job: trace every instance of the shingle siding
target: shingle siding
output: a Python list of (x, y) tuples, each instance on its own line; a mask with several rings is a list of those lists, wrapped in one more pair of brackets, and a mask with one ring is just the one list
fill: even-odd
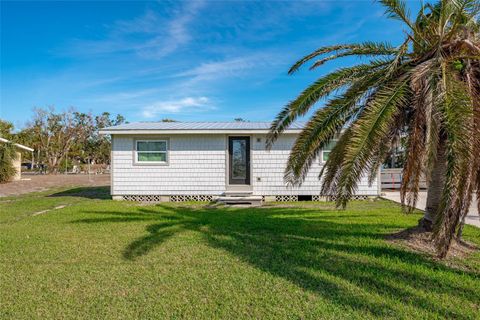
[[(225, 191), (225, 138), (221, 136), (180, 135), (182, 136), (169, 137), (168, 165), (135, 165), (133, 161), (134, 157), (134, 142), (136, 138), (132, 136), (113, 136), (114, 141), (113, 148), (113, 181), (112, 195), (149, 195), (153, 194), (166, 195), (190, 195), (194, 194), (219, 195)], [(141, 138), (152, 139), (165, 137), (143, 136)]]
[[(280, 137), (277, 142), (270, 151), (266, 151), (265, 144), (266, 135), (257, 135), (252, 138), (252, 181), (254, 194), (263, 195), (318, 195), (320, 191), (321, 182), (318, 177), (323, 166), (319, 159), (314, 160), (305, 180), (300, 187), (290, 188), (286, 187), (283, 178), (286, 165), (291, 149), (296, 138), (295, 134), (288, 134)], [(357, 190), (357, 195), (378, 195), (377, 180), (369, 187), (367, 178), (362, 178)], [(256, 141), (260, 138), (260, 142)]]
[[(144, 136), (140, 137), (117, 135), (113, 135), (112, 166), (112, 195), (220, 195), (226, 191), (227, 135), (197, 135)], [(254, 195), (318, 195), (320, 191), (320, 182), (318, 178), (322, 165), (319, 160), (315, 160), (302, 186), (298, 188), (287, 188), (283, 181), (284, 169), (296, 135), (289, 134), (281, 136), (270, 152), (265, 149), (265, 141), (266, 135), (253, 135), (251, 139), (251, 182)], [(133, 161), (134, 157), (134, 140), (141, 139), (169, 138), (168, 165), (135, 165)], [(358, 186), (357, 195), (378, 195), (377, 180), (369, 187), (365, 177)]]

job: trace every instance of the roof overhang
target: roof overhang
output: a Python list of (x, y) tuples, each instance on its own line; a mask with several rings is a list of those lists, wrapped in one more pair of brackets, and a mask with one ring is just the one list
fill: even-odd
[[(17, 143), (13, 143), (14, 146), (20, 149), (27, 151), (33, 152), (34, 150), (34, 149)], [(8, 143), (12, 143), (12, 142), (6, 139), (0, 137), (0, 142)]]
[[(192, 134), (199, 135), (222, 134), (228, 134), (236, 135), (243, 134), (268, 134), (269, 130), (256, 129), (250, 130), (240, 129), (234, 130), (230, 129), (204, 130), (147, 130), (121, 129), (115, 130), (112, 129), (108, 130), (100, 130), (99, 133), (103, 135), (171, 135)], [(285, 130), (282, 134), (298, 134), (303, 130), (297, 129), (292, 130)]]

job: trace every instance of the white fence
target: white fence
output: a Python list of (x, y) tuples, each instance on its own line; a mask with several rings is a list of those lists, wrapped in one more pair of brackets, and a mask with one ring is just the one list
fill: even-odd
[[(400, 189), (403, 176), (402, 169), (382, 169), (381, 174), (381, 185), (382, 189)], [(426, 180), (424, 176), (422, 175), (420, 179), (420, 188), (425, 190), (426, 186)]]

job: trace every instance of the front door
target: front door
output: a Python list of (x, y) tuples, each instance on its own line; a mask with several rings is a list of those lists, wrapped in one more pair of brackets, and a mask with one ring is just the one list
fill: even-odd
[(228, 150), (229, 156), (229, 185), (250, 185), (250, 137), (229, 137), (229, 146)]

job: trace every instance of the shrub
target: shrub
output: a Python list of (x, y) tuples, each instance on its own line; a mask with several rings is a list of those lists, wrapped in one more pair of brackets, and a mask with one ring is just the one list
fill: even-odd
[(11, 181), (18, 171), (15, 168), (13, 162), (17, 159), (17, 154), (15, 146), (11, 143), (0, 143), (0, 183), (3, 183)]

